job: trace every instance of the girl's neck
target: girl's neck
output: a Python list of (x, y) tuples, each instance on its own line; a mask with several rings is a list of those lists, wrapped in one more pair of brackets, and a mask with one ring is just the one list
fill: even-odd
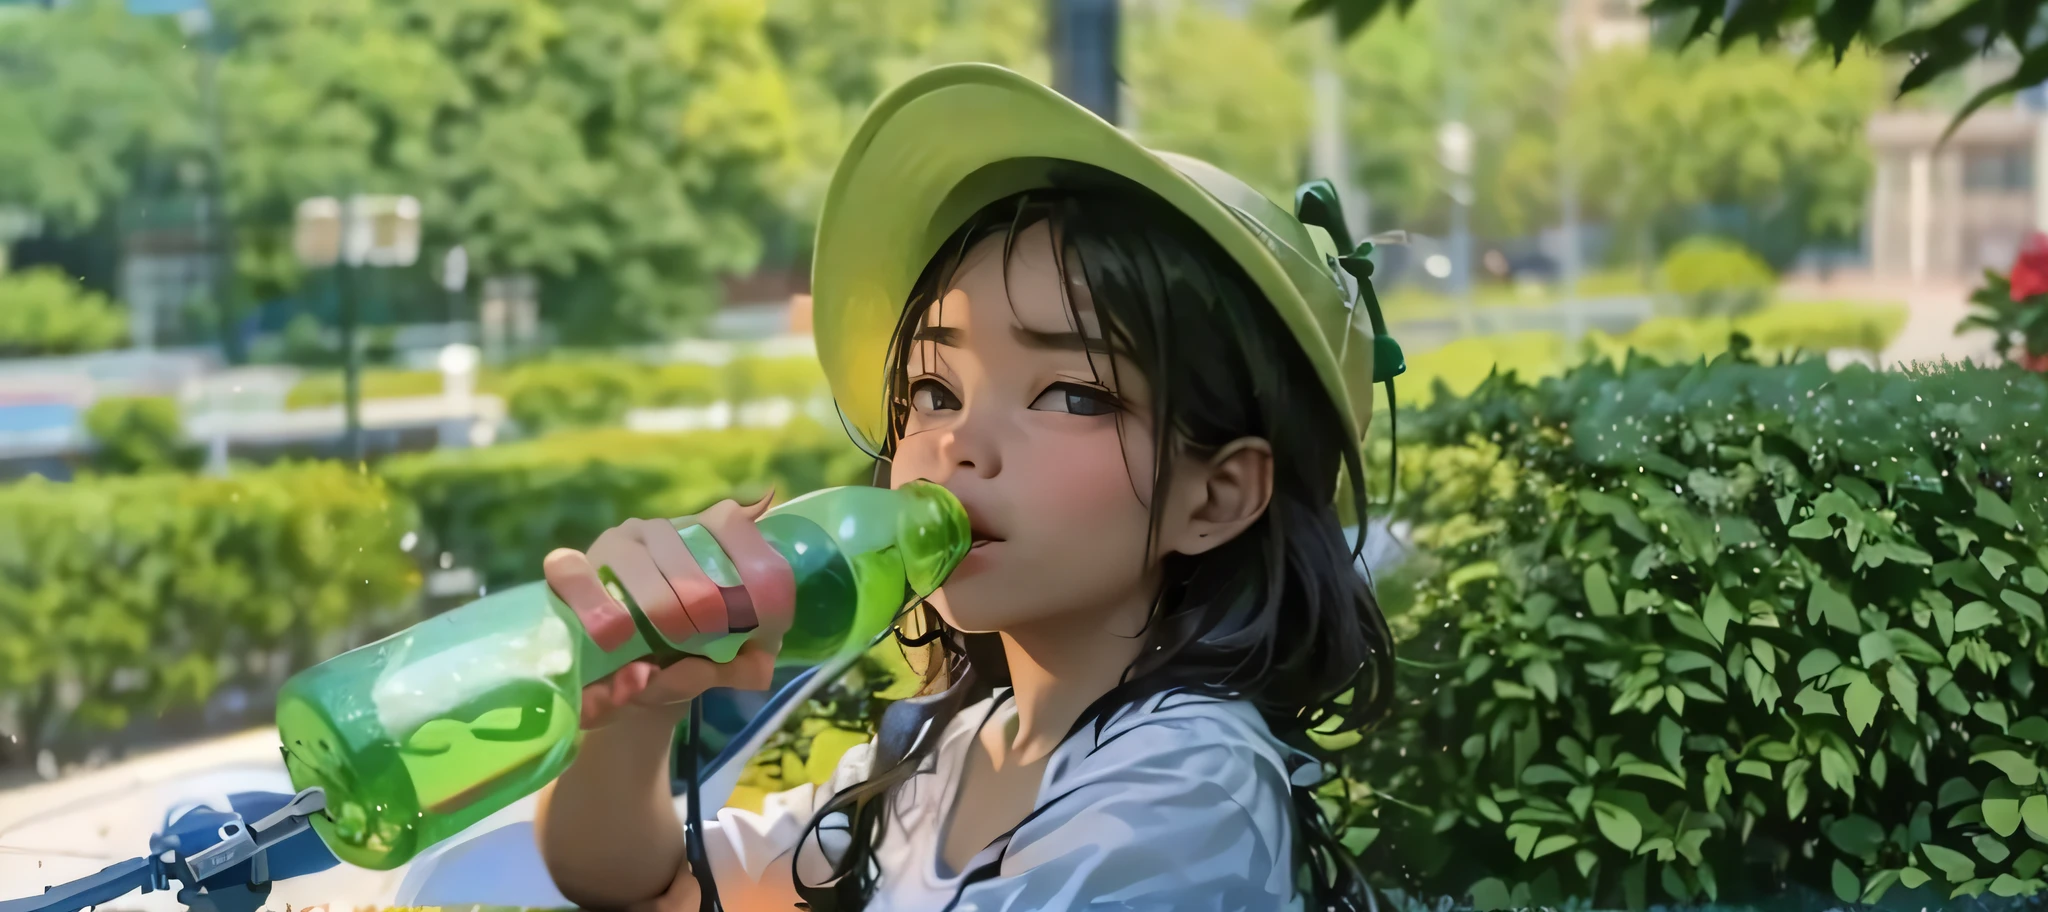
[(1130, 605), (1069, 612), (1028, 627), (1001, 631), (1016, 709), (1008, 730), (997, 734), (1005, 750), (996, 756), (998, 768), (1038, 763), (1051, 755), (1089, 706), (1118, 684), (1139, 655), (1145, 638), (1140, 635), (1149, 607), (1144, 601)]

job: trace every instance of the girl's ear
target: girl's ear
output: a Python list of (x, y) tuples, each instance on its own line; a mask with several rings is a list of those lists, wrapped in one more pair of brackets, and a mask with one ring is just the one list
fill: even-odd
[(1204, 462), (1188, 466), (1175, 474), (1176, 527), (1166, 543), (1168, 551), (1191, 555), (1203, 553), (1235, 538), (1263, 515), (1271, 499), (1273, 487), (1273, 458), (1270, 444), (1264, 439), (1247, 437), (1226, 444)]

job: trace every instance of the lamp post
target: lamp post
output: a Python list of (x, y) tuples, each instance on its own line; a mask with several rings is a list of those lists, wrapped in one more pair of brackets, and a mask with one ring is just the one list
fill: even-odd
[(335, 270), (344, 363), (344, 448), (354, 462), (363, 462), (365, 455), (360, 412), (360, 355), (355, 336), (358, 321), (354, 273), (361, 268), (404, 268), (417, 261), (420, 243), (420, 208), (416, 199), (408, 196), (349, 196), (345, 202), (330, 196), (305, 200), (298, 206), (293, 245), (299, 261), (310, 269), (331, 268)]
[(1050, 8), (1048, 35), (1055, 89), (1112, 124), (1119, 123), (1118, 48), (1119, 44), (1120, 0), (1048, 0)]

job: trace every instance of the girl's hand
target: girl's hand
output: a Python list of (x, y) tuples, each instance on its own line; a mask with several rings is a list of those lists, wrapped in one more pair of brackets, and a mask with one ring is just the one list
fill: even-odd
[[(754, 631), (733, 661), (723, 664), (692, 655), (664, 669), (645, 659), (631, 663), (583, 690), (582, 724), (585, 729), (600, 728), (625, 712), (649, 711), (671, 726), (688, 702), (715, 686), (764, 691), (770, 685), (774, 662), (793, 613), (794, 579), (788, 563), (768, 545), (754, 524), (770, 503), (767, 499), (747, 508), (727, 499), (695, 517), (678, 520), (630, 520), (601, 534), (587, 553), (561, 548), (548, 555), (544, 565), (546, 583), (579, 615), (592, 639), (609, 651), (635, 634), (631, 613), (602, 586), (596, 567), (609, 567), (623, 588), (657, 629), (676, 643), (696, 635)], [(691, 522), (705, 526), (738, 570), (744, 585), (723, 590), (709, 579), (677, 533), (677, 525)]]

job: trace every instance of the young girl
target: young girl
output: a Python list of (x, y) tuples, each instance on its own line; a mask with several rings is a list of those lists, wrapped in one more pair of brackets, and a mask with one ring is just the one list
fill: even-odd
[[(936, 595), (906, 611), (897, 636), (938, 650), (924, 696), (891, 707), (874, 742), (848, 751), (829, 783), (772, 796), (760, 814), (726, 808), (702, 832), (711, 883), (728, 910), (1198, 910), (1367, 908), (1370, 894), (1311, 797), (1324, 775), (1305, 733), (1356, 730), (1383, 716), (1391, 692), (1392, 642), (1335, 511), (1340, 478), (1362, 493), (1360, 448), (1373, 376), (1369, 294), (1338, 269), (1342, 227), (1321, 207), (1315, 231), (1240, 183), (1198, 162), (1150, 152), (1054, 93), (1002, 69), (968, 64), (925, 73), (876, 105), (835, 177), (821, 221), (813, 273), (819, 352), (852, 435), (879, 458), (878, 481), (935, 480), (956, 494), (971, 514), (975, 547)], [(537, 824), (543, 857), (564, 895), (586, 906), (696, 911), (701, 893), (669, 791), (668, 746), (688, 701), (712, 686), (764, 688), (793, 597), (789, 571), (751, 525), (762, 509), (722, 502), (698, 518), (739, 566), (745, 587), (722, 591), (710, 583), (666, 521), (634, 521), (605, 533), (588, 552), (551, 554), (546, 578), (602, 639), (623, 614), (592, 569), (607, 564), (640, 607), (686, 630), (757, 629), (734, 662), (630, 666), (585, 693), (586, 739), (578, 760), (544, 796)]]

